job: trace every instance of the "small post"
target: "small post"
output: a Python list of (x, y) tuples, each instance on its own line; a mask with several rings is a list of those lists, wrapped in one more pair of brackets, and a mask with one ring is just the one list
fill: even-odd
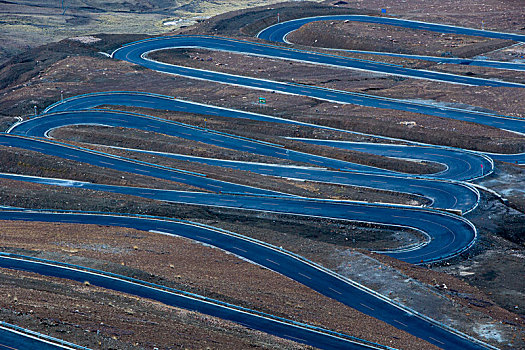
[(482, 26), (482, 30), (484, 30), (484, 20), (481, 21)]
[(63, 90), (60, 91), (61, 97), (61, 101), (63, 101)]
[(483, 164), (481, 164), (481, 175), (483, 176), (484, 175)]
[(37, 116), (37, 107), (38, 106), (34, 105), (34, 115)]
[(277, 13), (277, 23), (280, 23), (280, 15), (281, 14)]
[(204, 118), (204, 128), (206, 129), (207, 128), (206, 124), (207, 122), (207, 118)]

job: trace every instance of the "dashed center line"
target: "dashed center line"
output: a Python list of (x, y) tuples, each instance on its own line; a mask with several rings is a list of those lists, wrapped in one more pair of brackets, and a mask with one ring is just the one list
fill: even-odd
[(375, 309), (371, 307), (362, 303), (360, 303), (360, 305), (371, 310), (373, 310)]
[(442, 344), (443, 346), (445, 343), (431, 336), (429, 336), (429, 338), (437, 342), (438, 343)]
[(267, 261), (277, 265), (281, 265), (280, 264), (270, 259), (266, 258)]
[(244, 253), (248, 253), (246, 252), (248, 251), (235, 246), (232, 246), (232, 250), (233, 249), (244, 252)]
[(330, 287), (327, 289), (329, 289), (334, 292), (340, 295), (344, 294), (342, 293), (341, 292), (334, 289)]
[(308, 279), (313, 279), (311, 277), (304, 274), (300, 272), (298, 273), (301, 277), (302, 276)]
[(395, 322), (403, 326), (408, 328), (409, 327), (405, 324), (397, 320), (392, 321)]
[(193, 236), (199, 239), (208, 241), (212, 241), (212, 239), (198, 235)]

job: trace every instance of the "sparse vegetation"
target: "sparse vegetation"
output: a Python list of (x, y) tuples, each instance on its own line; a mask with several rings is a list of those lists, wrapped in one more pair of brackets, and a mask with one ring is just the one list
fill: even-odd
[[(124, 43), (149, 37), (173, 29), (173, 33), (208, 34), (246, 38), (278, 20), (325, 14), (378, 14), (385, 1), (350, 2), (340, 1), (276, 3), (271, 1), (111, 1), (69, 2), (65, 12), (58, 3), (31, 0), (4, 3), (1, 27), (12, 39), (0, 49), (0, 130), (6, 130), (19, 116), (30, 117), (36, 104), (39, 111), (59, 99), (62, 90), (65, 97), (96, 91), (138, 90), (366, 133), (479, 150), (508, 153), (525, 151), (523, 136), (475, 124), (396, 111), (328, 103), (305, 97), (275, 94), (156, 73), (128, 63), (109, 59), (104, 55)], [(525, 341), (517, 336), (524, 328), (522, 288), (518, 276), (523, 272), (525, 199), (522, 189), (524, 168), (498, 162), (496, 174), (477, 182), (504, 195), (507, 204), (484, 193), (479, 207), (467, 216), (478, 228), (479, 238), (475, 248), (450, 261), (430, 266), (415, 267), (365, 250), (408, 245), (420, 239), (418, 233), (370, 225), (239, 210), (172, 204), (129, 196), (0, 179), (0, 205), (144, 214), (190, 220), (230, 230), (289, 249), (482, 339), (476, 325), (490, 325), (504, 341), (488, 340), (503, 348), (521, 348)], [(2, 222), (2, 250), (101, 268), (340, 331), (398, 348), (432, 348), (427, 343), (339, 304), (281, 276), (214, 249), (181, 239), (121, 228), (39, 223)], [(281, 340), (228, 322), (79, 283), (2, 269), (0, 275), (0, 319), (95, 348), (188, 347), (309, 349), (294, 342)], [(180, 50), (155, 53), (152, 57), (176, 64), (398, 98), (431, 100), (455, 106), (469, 105), (517, 117), (524, 117), (525, 103), (522, 89), (468, 87), (349, 71), (297, 63), (202, 50)], [(508, 43), (419, 33), (377, 26), (345, 23), (317, 23), (304, 27), (290, 38), (306, 45), (333, 46), (335, 33), (339, 43), (368, 50), (399, 48), (403, 52), (432, 54), (434, 50), (447, 54), (471, 56), (479, 54), (517, 58), (518, 48), (487, 52)], [(378, 142), (374, 137), (333, 132), (276, 124), (215, 117), (206, 120), (209, 128), (282, 144), (298, 150), (414, 173), (439, 171), (436, 164), (420, 164), (313, 146), (282, 139), (287, 136)], [(525, 13), (516, 10), (519, 0), (497, 1), (445, 0), (438, 2), (389, 2), (388, 13), (421, 20), (478, 26), (483, 18), (487, 29), (520, 32)], [(14, 148), (0, 147), (0, 171), (121, 185), (196, 190), (187, 185), (124, 173)], [(96, 143), (240, 160), (291, 162), (252, 155), (131, 129), (82, 126), (55, 130), (52, 136), (75, 144)], [(187, 162), (155, 159), (163, 164), (204, 173), (217, 178), (308, 196), (415, 204), (414, 197), (351, 187), (296, 182)], [(469, 67), (447, 67), (389, 58), (390, 63), (493, 77), (501, 73)], [(203, 116), (118, 106), (103, 106), (138, 112), (201, 126)], [(116, 154), (148, 160), (144, 155), (112, 150)], [(390, 280), (413, 287), (390, 290)], [(268, 98), (264, 108), (256, 102), (262, 94)], [(513, 72), (504, 74), (505, 79), (523, 79)], [(82, 35), (95, 40), (62, 39)], [(418, 44), (433, 38), (427, 48)], [(387, 35), (392, 36), (385, 47), (382, 43)], [(163, 26), (164, 21), (176, 22), (174, 26)], [(234, 10), (211, 18), (206, 16)], [(89, 146), (107, 151), (103, 146)]]

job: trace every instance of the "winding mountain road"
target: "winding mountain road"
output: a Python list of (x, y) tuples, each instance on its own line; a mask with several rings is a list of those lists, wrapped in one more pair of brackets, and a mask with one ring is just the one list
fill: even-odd
[[(13, 126), (7, 134), (0, 134), (0, 144), (39, 152), (103, 167), (180, 182), (209, 192), (188, 192), (94, 184), (64, 179), (50, 179), (10, 174), (0, 174), (4, 178), (55, 185), (87, 188), (102, 191), (121, 193), (172, 202), (376, 223), (415, 229), (428, 238), (420, 244), (384, 253), (410, 263), (424, 263), (450, 258), (468, 249), (476, 240), (476, 229), (469, 221), (459, 216), (432, 209), (305, 198), (268, 190), (216, 180), (205, 175), (115, 156), (47, 139), (53, 129), (69, 125), (101, 125), (132, 128), (160, 133), (254, 154), (286, 159), (313, 165), (309, 167), (278, 166), (218, 160), (170, 154), (164, 156), (283, 177), (360, 186), (410, 193), (428, 198), (434, 207), (468, 212), (477, 205), (479, 194), (472, 186), (462, 182), (486, 175), (493, 170), (493, 155), (413, 143), (409, 146), (371, 144), (302, 139), (302, 141), (394, 157), (446, 163), (446, 170), (436, 174), (414, 176), (287, 149), (282, 146), (138, 114), (93, 109), (104, 104), (145, 107), (327, 128), (274, 117), (177, 100), (166, 96), (129, 92), (110, 92), (84, 95), (52, 105), (40, 116)], [(282, 249), (233, 233), (197, 224), (166, 219), (84, 213), (62, 213), (39, 211), (0, 209), (0, 218), (10, 220), (85, 223), (127, 227), (185, 237), (216, 246), (287, 276), (323, 294), (438, 346), (448, 349), (480, 349), (487, 345), (427, 318), (330, 271)], [(168, 48), (195, 47), (328, 65), (344, 69), (357, 69), (467, 85), (504, 86), (522, 88), (520, 84), (408, 69), (403, 67), (223, 38), (199, 36), (171, 36), (131, 43), (113, 52), (112, 57), (170, 74), (234, 85), (311, 97), (339, 103), (350, 103), (373, 107), (395, 109), (479, 123), (525, 134), (525, 120), (487, 113), (295, 84), (271, 81), (160, 63), (147, 58), (147, 53)], [(286, 324), (286, 332), (276, 329), (276, 324), (256, 317), (239, 318), (243, 312), (226, 305), (197, 309), (199, 302), (178, 300), (175, 305), (213, 314), (274, 334), (324, 348), (370, 348), (370, 344), (343, 336), (335, 337), (306, 326), (299, 327)], [(398, 25), (412, 28), (524, 41), (525, 36), (380, 17), (352, 16), (329, 16), (285, 22), (262, 31), (258, 36), (269, 40), (284, 41), (286, 34), (309, 21), (325, 19), (351, 20)], [(2, 255), (0, 261), (3, 267), (23, 269), (78, 280), (87, 276), (68, 267), (50, 267), (49, 263), (40, 265), (26, 257), (9, 257)], [(124, 283), (108, 283), (99, 270), (93, 279), (99, 285), (169, 303), (162, 293)], [(522, 161), (524, 155), (500, 155), (514, 161)]]

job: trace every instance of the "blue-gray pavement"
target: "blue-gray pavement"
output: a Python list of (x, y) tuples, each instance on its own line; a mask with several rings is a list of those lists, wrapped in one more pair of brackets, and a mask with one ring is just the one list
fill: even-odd
[(80, 111), (68, 111), (46, 114), (19, 124), (10, 130), (10, 134), (38, 137), (44, 137), (49, 130), (60, 127), (70, 125), (95, 124), (118, 127), (124, 127), (160, 133), (230, 149), (266, 156), (300, 162), (349, 171), (357, 171), (369, 173), (396, 174), (396, 172), (335, 159), (287, 149), (280, 145), (263, 142), (234, 135), (217, 132), (212, 130), (144, 115), (116, 111), (98, 110), (82, 110)]
[(525, 42), (525, 35), (511, 33), (507, 33), (456, 26), (452, 25), (432, 23), (403, 19), (387, 17), (359, 15), (334, 15), (330, 16), (321, 16), (302, 18), (279, 23), (266, 28), (257, 34), (258, 37), (266, 40), (277, 42), (284, 42), (286, 34), (299, 28), (303, 25), (314, 21), (331, 20), (345, 20), (359, 22), (381, 24), (421, 30), (426, 30), (441, 33), (446, 33), (468, 35), (488, 38), (510, 40), (520, 42)]
[[(139, 92), (109, 91), (111, 92), (94, 93), (76, 96), (55, 103), (45, 109), (43, 113), (80, 110), (106, 105), (117, 105), (152, 108), (162, 110), (185, 112), (213, 116), (248, 119), (253, 120), (289, 124), (336, 131), (346, 133), (374, 137), (378, 136), (354, 132), (346, 130), (292, 120), (273, 116), (231, 109), (181, 100), (170, 96)], [(21, 133), (26, 134), (44, 135), (47, 130), (37, 122), (31, 120), (23, 122), (26, 125), (14, 127)], [(521, 164), (525, 163), (525, 154), (497, 154), (485, 153), (491, 158), (499, 160)], [(466, 120), (472, 120), (470, 115), (476, 115), (476, 111), (463, 110)], [(383, 139), (400, 141), (419, 146), (431, 146), (404, 140), (387, 138)], [(504, 123), (509, 121), (504, 116), (494, 115), (503, 119), (498, 120)], [(491, 167), (484, 166), (484, 173), (491, 171)], [(482, 116), (491, 115), (485, 112), (479, 112), (478, 115)], [(459, 149), (446, 148), (458, 152), (467, 152)], [(498, 122), (500, 128), (506, 129), (505, 125)], [(523, 125), (523, 120), (517, 120)], [(36, 132), (34, 128), (41, 129)], [(473, 170), (479, 167), (473, 166)], [(481, 174), (481, 166), (478, 173)]]
[[(198, 79), (205, 80), (257, 89), (310, 97), (333, 102), (352, 104), (363, 106), (398, 110), (472, 122), (520, 133), (525, 133), (525, 119), (514, 118), (482, 112), (434, 105), (426, 103), (383, 97), (360, 93), (321, 88), (313, 86), (264, 80), (253, 78), (191, 68), (172, 65), (150, 60), (143, 57), (146, 52), (173, 47), (177, 44), (172, 37), (163, 37), (158, 39), (141, 41), (121, 48), (115, 51), (113, 57), (143, 66), (156, 71)], [(204, 38), (208, 40), (226, 40), (219, 38)], [(290, 51), (289, 56), (293, 57), (296, 51)], [(455, 79), (455, 75), (450, 75), (451, 79)], [(232, 41), (233, 47), (238, 42)], [(213, 42), (208, 45), (213, 46)]]
[[(0, 144), (27, 149), (110, 168), (181, 182), (216, 193), (184, 192), (83, 183), (67, 180), (24, 177), (23, 181), (37, 182), (65, 186), (82, 187), (118, 193), (123, 193), (173, 202), (358, 221), (413, 228), (428, 236), (427, 242), (403, 250), (384, 252), (389, 255), (413, 263), (422, 263), (440, 260), (462, 253), (476, 241), (476, 229), (469, 221), (457, 216), (435, 210), (294, 197), (275, 192), (210, 179), (203, 175), (122, 158), (37, 138), (51, 129), (65, 125), (90, 124), (137, 128), (185, 138), (242, 151), (297, 161), (331, 169), (301, 167), (305, 179), (312, 177), (317, 181), (357, 176), (349, 181), (366, 182), (364, 175), (351, 173), (355, 171), (374, 173), (374, 179), (388, 179), (392, 190), (399, 190), (402, 184), (395, 184), (400, 174), (369, 167), (355, 169), (355, 164), (284, 149), (280, 146), (132, 113), (90, 110), (79, 112), (60, 112), (61, 110), (90, 108), (102, 104), (117, 104), (185, 111), (194, 113), (223, 115), (224, 109), (158, 97), (154, 98), (138, 94), (125, 103), (100, 93), (98, 96), (84, 97), (53, 105), (46, 112), (55, 112), (15, 126), (9, 131), (32, 136), (0, 135)], [(165, 64), (147, 59), (147, 53), (156, 50), (180, 47), (197, 47), (330, 65), (345, 68), (360, 69), (472, 85), (513, 86), (517, 84), (407, 69), (399, 66), (215, 37), (177, 37), (151, 39), (132, 43), (115, 51), (112, 56), (162, 72), (227, 84), (310, 97), (334, 102), (400, 110), (473, 122), (525, 134), (525, 119), (410, 101), (288, 83), (276, 82)], [(165, 232), (186, 237), (219, 247), (276, 271), (306, 285), (323, 294), (443, 348), (480, 348), (484, 346), (424, 317), (419, 317), (333, 273), (303, 259), (263, 243), (254, 244), (253, 240), (208, 227), (164, 220), (122, 217), (106, 215), (91, 216), (85, 213), (63, 214), (18, 211), (5, 209), (1, 213), (6, 219), (99, 224)], [(418, 149), (403, 147), (365, 144), (365, 151), (388, 156), (437, 161), (448, 164), (448, 169), (437, 176), (465, 179), (476, 175), (476, 165), (487, 165), (487, 159), (470, 152), (466, 158), (460, 150), (444, 152), (445, 148)], [(381, 17), (355, 16), (331, 16), (323, 18), (390, 24), (412, 28), (521, 41), (525, 41), (525, 36)], [(456, 197), (456, 203), (451, 203), (449, 193), (460, 183), (421, 179), (410, 179), (416, 187), (416, 181), (423, 181), (436, 191), (443, 189), (448, 197), (447, 207), (457, 207), (466, 198)], [(300, 20), (273, 27), (260, 34), (270, 40), (276, 40), (305, 23)], [(288, 177), (298, 169), (243, 163), (244, 170), (251, 168), (265, 175), (279, 168), (280, 177)], [(302, 125), (307, 124), (273, 117), (228, 110), (229, 116)], [(207, 160), (178, 155), (182, 159), (233, 168), (240, 165), (230, 161)], [(495, 159), (522, 163), (525, 154), (513, 155), (489, 155)], [(425, 190), (436, 205), (439, 196)], [(364, 144), (347, 144), (351, 148), (362, 148)], [(434, 187), (434, 183), (447, 184), (447, 188)], [(263, 330), (272, 333), (273, 328), (266, 324)], [(443, 155), (450, 158), (452, 164), (443, 161)], [(8, 174), (2, 174), (6, 178), (16, 178)]]
[(19, 175), (0, 174), (0, 178), (5, 178), (29, 182), (81, 188), (131, 195), (168, 202), (270, 212), (332, 219), (374, 223), (415, 229), (428, 237), (426, 242), (411, 247), (411, 249), (395, 250), (385, 253), (391, 256), (404, 261), (415, 264), (427, 263), (442, 260), (456, 255), (466, 250), (475, 242), (477, 234), (475, 227), (467, 220), (455, 215), (429, 209), (376, 204), (365, 204), (358, 202), (326, 200), (310, 198), (237, 195), (178, 191), (97, 184), (67, 180), (43, 178)]
[[(323, 349), (389, 349), (391, 348), (344, 334), (241, 307), (209, 298), (120, 275), (76, 265), (15, 254), (0, 253), (0, 267), (28, 271), (40, 274), (84, 282), (88, 282), (93, 285), (159, 301), (167, 305), (188, 309), (235, 322), (250, 328), (264, 331), (270, 334), (307, 344)], [(11, 345), (5, 347), (9, 349), (34, 349), (88, 349), (86, 348), (52, 345), (33, 339), (7, 333), (0, 329), (0, 349), (3, 349), (2, 340)]]
[(522, 165), (525, 164), (525, 153), (515, 154), (503, 154), (485, 153), (491, 158), (495, 160), (511, 163), (518, 164)]
[(151, 176), (162, 179), (186, 184), (201, 189), (216, 192), (226, 192), (244, 194), (275, 195), (286, 195), (279, 192), (252, 187), (209, 178), (204, 175), (138, 161), (94, 151), (70, 145), (63, 144), (47, 140), (37, 139), (7, 134), (0, 133), (0, 145), (21, 148), (63, 158), (86, 163), (93, 165), (131, 173), (139, 175)]
[(0, 325), (0, 350), (33, 350), (37, 349), (42, 350), (55, 350), (74, 349), (78, 349), (60, 345), (56, 343), (49, 342), (43, 339), (19, 332), (14, 329), (10, 328), (5, 328)]
[(316, 139), (290, 138), (308, 143), (355, 151), (364, 152), (389, 157), (416, 160), (421, 160), (445, 164), (447, 169), (435, 174), (429, 174), (428, 177), (433, 177), (443, 179), (468, 180), (481, 177), (492, 171), (493, 164), (488, 157), (478, 153), (468, 152), (456, 149), (388, 144), (374, 143), (373, 144), (367, 143), (344, 141), (324, 140)]
[(335, 49), (326, 48), (329, 50), (352, 53), (374, 55), (379, 56), (394, 57), (427, 61), (442, 64), (451, 64), (475, 66), (490, 68), (510, 70), (525, 71), (525, 63), (517, 62), (491, 61), (491, 60), (451, 57), (444, 57), (420, 55), (405, 54), (384, 52), (357, 50)]
[[(325, 181), (395, 191), (401, 191), (425, 196), (433, 201), (436, 208), (458, 209), (464, 212), (473, 208), (477, 203), (477, 193), (465, 185), (411, 179), (404, 174), (308, 154), (248, 140), (233, 138), (227, 135), (214, 133), (204, 129), (151, 117), (117, 112), (90, 110), (84, 110), (80, 112), (60, 112), (47, 114), (21, 123), (12, 129), (10, 133), (34, 136), (44, 136), (50, 129), (73, 124), (91, 124), (98, 123), (106, 125), (130, 127), (157, 132), (236, 150), (308, 163), (314, 165), (341, 169), (353, 173), (345, 174), (338, 172), (312, 169), (299, 171), (292, 167), (271, 167), (255, 164), (206, 159), (196, 157), (192, 160), (213, 165), (231, 167), (271, 175), (317, 181)], [(445, 160), (448, 154), (457, 155), (461, 151), (451, 151), (436, 148), (432, 150), (434, 155), (431, 161), (440, 161), (440, 154)], [(195, 176), (185, 176), (184, 180), (177, 174), (177, 181), (203, 188), (203, 183), (187, 180), (194, 180)], [(453, 164), (464, 164), (464, 159), (460, 157), (449, 162), (448, 169), (461, 168)], [(378, 176), (367, 178), (364, 173), (378, 175), (397, 174), (398, 178), (392, 177), (387, 180)], [(463, 158), (471, 160), (474, 165), (466, 164), (475, 170), (479, 161), (476, 157), (468, 155)], [(461, 179), (476, 177), (476, 172), (464, 173)], [(233, 188), (221, 187), (221, 191), (235, 192)], [(219, 185), (214, 181), (211, 189), (217, 191)], [(492, 171), (491, 164), (486, 165), (486, 172)], [(235, 190), (236, 192), (248, 192), (244, 188)], [(365, 147), (374, 147), (374, 144), (361, 144)], [(451, 171), (441, 176), (454, 175)], [(399, 177), (407, 177), (406, 181)]]
[[(377, 136), (365, 134), (308, 123), (267, 115), (260, 114), (208, 105), (177, 99), (169, 96), (140, 92), (133, 92), (111, 91), (110, 92), (96, 93), (75, 96), (53, 104), (45, 109), (44, 113), (47, 113), (87, 109), (104, 105), (117, 105), (152, 108), (155, 109), (193, 113), (211, 116), (216, 116), (247, 119), (261, 121), (289, 124), (336, 131), (346, 133), (366, 136), (377, 137)], [(27, 125), (14, 127), (21, 133), (40, 135), (45, 134), (45, 128), (41, 128), (38, 122), (30, 121), (26, 121)], [(504, 161), (522, 164), (525, 162), (525, 154), (520, 155), (506, 154), (497, 154), (485, 153), (492, 158)], [(466, 120), (472, 120), (471, 115), (477, 115), (474, 110), (473, 114), (468, 110), (463, 110)], [(503, 118), (496, 122), (501, 128), (506, 129), (505, 125), (500, 123), (508, 122), (509, 119)], [(430, 146), (405, 140), (394, 139), (397, 141), (402, 141), (421, 146)], [(491, 171), (491, 167), (484, 167), (484, 172)], [(487, 113), (479, 111), (479, 115), (485, 117)], [(521, 125), (525, 125), (522, 120), (518, 120)], [(40, 128), (38, 132), (34, 132), (34, 128)], [(461, 149), (455, 149), (455, 152), (461, 152)]]
[[(477, 86), (512, 87), (523, 88), (524, 84), (466, 76), (442, 72), (414, 69), (392, 64), (348, 57), (294, 49), (289, 48), (218, 37), (204, 36), (170, 36), (146, 40), (125, 46), (112, 53), (114, 58), (128, 60), (140, 64), (146, 60), (147, 53), (161, 49), (174, 48), (201, 48), (283, 59), (348, 69), (368, 71), (377, 73), (438, 81), (447, 83)], [(142, 49), (147, 47), (147, 51)], [(140, 52), (135, 50), (139, 48)]]
[(406, 177), (383, 175), (369, 173), (347, 172), (311, 167), (305, 167), (289, 165), (280, 165), (207, 158), (186, 155), (125, 148), (125, 150), (181, 160), (194, 162), (252, 172), (264, 175), (342, 185), (356, 186), (416, 195), (429, 199), (431, 207), (435, 208), (459, 210), (465, 213), (476, 207), (479, 199), (479, 194), (477, 190), (462, 182), (440, 181), (429, 178)]
[[(140, 230), (159, 232), (185, 237), (213, 245), (276, 271), (344, 304), (408, 332), (435, 345), (447, 349), (482, 349), (483, 345), (468, 339), (456, 332), (438, 326), (438, 324), (424, 317), (420, 317), (406, 309), (402, 308), (385, 298), (371, 293), (353, 282), (281, 249), (235, 234), (187, 222), (181, 222), (163, 219), (77, 213), (62, 213), (15, 211), (0, 211), (0, 219), (16, 220), (92, 224), (134, 228)], [(173, 297), (141, 286), (132, 286), (128, 283), (107, 280), (99, 276), (89, 276), (88, 280), (103, 287), (120, 290), (174, 305)], [(195, 302), (186, 300), (176, 300), (176, 306), (187, 308), (206, 313), (221, 312), (221, 317), (229, 319), (239, 316), (226, 310), (217, 310), (210, 304), (197, 306)], [(47, 270), (39, 269), (38, 273), (49, 274), (60, 277), (85, 281), (87, 276), (79, 271), (53, 269), (51, 265), (46, 265)], [(235, 319), (236, 322), (274, 334), (276, 328), (266, 323), (260, 328), (251, 322)], [(11, 268), (34, 269), (29, 262), (25, 264), (19, 261), (10, 265), (8, 259), (1, 259), (3, 266)], [(316, 346), (337, 349), (340, 344), (311, 343)], [(296, 340), (310, 344), (308, 336), (303, 333)]]

